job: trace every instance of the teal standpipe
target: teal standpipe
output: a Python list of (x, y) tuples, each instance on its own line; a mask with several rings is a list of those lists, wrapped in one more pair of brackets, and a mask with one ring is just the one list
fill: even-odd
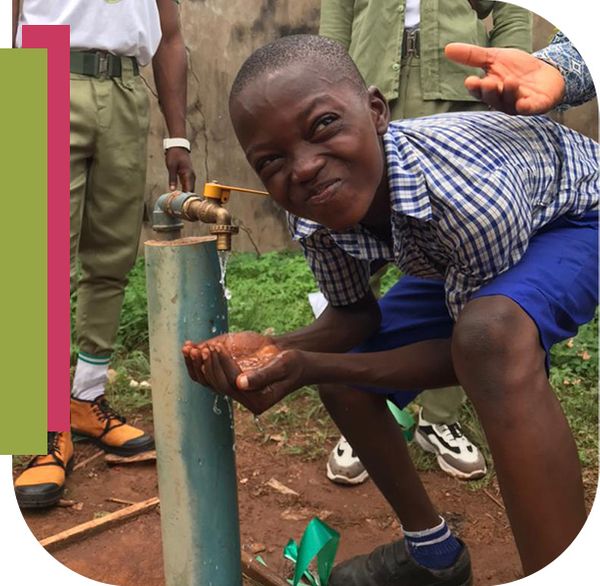
[(145, 243), (150, 344), (151, 374), (166, 586), (242, 586), (232, 406), (230, 401), (197, 384), (189, 378), (181, 352), (184, 341), (207, 339), (227, 331), (227, 307), (221, 282), (221, 274), (215, 236), (168, 240), (153, 240)]

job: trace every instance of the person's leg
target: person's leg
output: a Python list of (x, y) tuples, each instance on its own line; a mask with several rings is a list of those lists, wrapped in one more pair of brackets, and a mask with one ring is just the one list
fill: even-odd
[(537, 326), (517, 304), (507, 298), (485, 297), (471, 301), (460, 316), (453, 337), (453, 359), (458, 378), (474, 405), (485, 431), (493, 457), (500, 486), (525, 573), (530, 574), (544, 567), (562, 553), (578, 534), (586, 519), (581, 476), (576, 446), (560, 405), (548, 383), (545, 367), (545, 353), (540, 345)]
[(79, 239), (79, 256), (81, 275), (79, 280), (75, 329), (79, 348), (79, 356), (73, 384), (71, 407), (72, 429), (81, 435), (91, 438), (103, 449), (124, 455), (132, 454), (153, 448), (153, 440), (141, 430), (125, 424), (125, 420), (111, 409), (104, 398), (108, 366), (116, 336), (127, 277), (136, 257), (142, 218), (145, 181), (148, 108), (146, 91), (139, 77), (134, 76), (130, 60), (123, 60), (122, 79), (91, 79), (96, 142), (92, 161), (89, 167), (86, 196)]
[[(402, 430), (387, 406), (388, 397), (401, 407), (411, 401), (418, 392), (376, 388), (356, 389), (328, 385), (320, 387), (321, 398), (332, 417), (357, 454), (381, 492), (399, 517), (406, 539), (379, 547), (370, 554), (352, 559), (337, 566), (332, 575), (331, 586), (344, 586), (406, 583), (467, 584), (470, 577), (470, 564), (466, 548), (448, 529), (433, 507), (410, 458)], [(444, 303), (443, 282), (403, 277), (380, 301), (382, 321), (379, 332), (354, 351), (371, 352), (400, 347), (406, 350), (406, 360), (402, 360), (398, 370), (399, 383), (403, 380), (416, 386), (421, 382), (432, 382), (431, 371), (448, 373), (443, 382), (455, 380), (451, 362), (449, 337), (453, 328)]]
[(422, 409), (423, 418), (430, 422), (436, 424), (451, 423), (458, 421), (461, 407), (465, 397), (464, 392), (460, 386), (454, 386), (441, 389), (433, 389), (424, 391), (414, 400)]
[(578, 327), (592, 319), (598, 303), (598, 213), (593, 212), (580, 219), (562, 218), (539, 232), (531, 240), (527, 251), (519, 263), (477, 292), (461, 313), (453, 332), (453, 361), (456, 373), (476, 409), (489, 441), (500, 485), (525, 573), (535, 572), (559, 556), (578, 534), (586, 518), (578, 454), (569, 426), (547, 380), (548, 356), (553, 343), (576, 335)]
[(409, 455), (402, 429), (397, 423), (387, 405), (387, 396), (354, 389), (328, 386), (321, 386), (319, 390), (322, 401), (338, 427), (354, 449), (375, 483), (392, 507), (406, 529), (416, 531), (432, 527), (439, 522), (439, 518), (432, 505)]

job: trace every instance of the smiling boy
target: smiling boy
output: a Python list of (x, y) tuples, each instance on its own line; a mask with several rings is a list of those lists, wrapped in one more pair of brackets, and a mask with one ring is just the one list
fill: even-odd
[[(488, 438), (505, 504), (526, 575), (538, 570), (557, 557), (575, 538), (586, 518), (580, 469), (572, 434), (547, 379), (549, 347), (575, 334), (578, 326), (592, 319), (597, 302), (597, 144), (545, 118), (519, 118), (497, 113), (449, 114), (389, 124), (388, 105), (377, 87), (367, 88), (343, 47), (319, 36), (301, 35), (282, 38), (256, 51), (243, 65), (230, 92), (230, 111), (234, 129), (248, 160), (275, 201), (287, 211), (292, 235), (298, 239), (329, 306), (317, 321), (306, 328), (275, 338), (253, 335), (244, 337), (245, 353), (250, 356), (266, 345), (275, 345), (281, 351), (263, 366), (242, 372), (219, 337), (199, 345), (187, 342), (183, 350), (190, 376), (202, 384), (229, 395), (258, 414), (304, 384), (317, 384), (326, 407), (401, 521), (405, 538), (338, 565), (331, 576), (331, 586), (464, 585), (472, 583), (468, 550), (436, 512), (409, 457), (403, 435), (386, 406), (387, 397), (403, 407), (422, 389), (462, 384), (474, 405)], [(369, 290), (369, 265), (380, 260), (394, 262), (406, 275), (377, 303)]]

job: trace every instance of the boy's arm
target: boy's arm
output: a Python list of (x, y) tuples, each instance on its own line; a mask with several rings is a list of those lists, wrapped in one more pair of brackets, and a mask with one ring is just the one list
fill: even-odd
[(495, 1), (492, 8), (493, 26), (489, 36), (489, 46), (503, 48), (516, 48), (531, 53), (532, 49), (532, 16), (530, 12), (525, 9), (513, 4)]
[(283, 350), (290, 349), (303, 350), (313, 352), (346, 352), (366, 339), (376, 332), (379, 326), (381, 317), (378, 304), (370, 291), (364, 298), (353, 304), (341, 307), (335, 307), (328, 305), (319, 318), (306, 327), (274, 338), (275, 343)]
[(17, 29), (18, 25), (18, 20), (20, 12), (20, 0), (13, 0), (12, 5), (12, 24), (13, 28), (12, 30), (13, 34), (12, 39), (12, 46), (15, 47)]
[[(184, 43), (179, 24), (177, 4), (174, 0), (157, 0), (162, 34), (161, 41), (152, 62), (155, 81), (160, 106), (168, 129), (169, 136), (173, 138), (186, 138), (187, 76), (187, 61)], [(192, 166), (190, 154), (186, 149), (179, 147), (174, 147), (166, 150), (165, 159), (168, 172), (169, 189), (174, 190), (177, 186), (178, 177), (183, 191), (193, 191), (195, 182), (195, 176)]]
[(321, 0), (321, 11), (319, 35), (324, 36), (339, 42), (347, 49), (350, 47), (353, 18), (354, 16), (354, 0)]
[(197, 364), (186, 356), (186, 363), (191, 377), (206, 386), (212, 387), (217, 393), (229, 396), (241, 403), (257, 415), (264, 412), (295, 390), (309, 384), (331, 383), (394, 389), (435, 388), (457, 384), (452, 363), (450, 340), (439, 339), (425, 341), (387, 351), (364, 354), (335, 354), (306, 352), (297, 350), (289, 350), (279, 353), (270, 361), (243, 372), (221, 344), (210, 345), (202, 350), (203, 360), (201, 370), (197, 370)]
[[(198, 345), (186, 341), (182, 350), (190, 378), (205, 386), (211, 387), (217, 393), (230, 396), (255, 413), (261, 413), (304, 384), (299, 381), (305, 380), (312, 370), (311, 359), (317, 358), (322, 369), (326, 368), (328, 357), (342, 360), (331, 365), (344, 371), (344, 364), (352, 361), (352, 355), (345, 359), (343, 353), (373, 334), (379, 326), (380, 320), (379, 307), (371, 292), (359, 302), (342, 308), (328, 307), (314, 323), (307, 327), (274, 339), (266, 336), (250, 333), (231, 334), (214, 338)], [(239, 387), (236, 380), (242, 373), (241, 365), (250, 359), (258, 370), (266, 355), (272, 356), (277, 355), (278, 359), (268, 362), (269, 367), (261, 374), (264, 385), (260, 391), (249, 393)], [(281, 367), (286, 369), (283, 375), (279, 372)], [(326, 352), (337, 354), (320, 354)]]

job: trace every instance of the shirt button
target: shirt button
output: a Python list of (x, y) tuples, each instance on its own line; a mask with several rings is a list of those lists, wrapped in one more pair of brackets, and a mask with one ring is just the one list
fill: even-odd
[(392, 69), (395, 71), (401, 70), (400, 69), (400, 65), (399, 63), (395, 63), (392, 65)]

